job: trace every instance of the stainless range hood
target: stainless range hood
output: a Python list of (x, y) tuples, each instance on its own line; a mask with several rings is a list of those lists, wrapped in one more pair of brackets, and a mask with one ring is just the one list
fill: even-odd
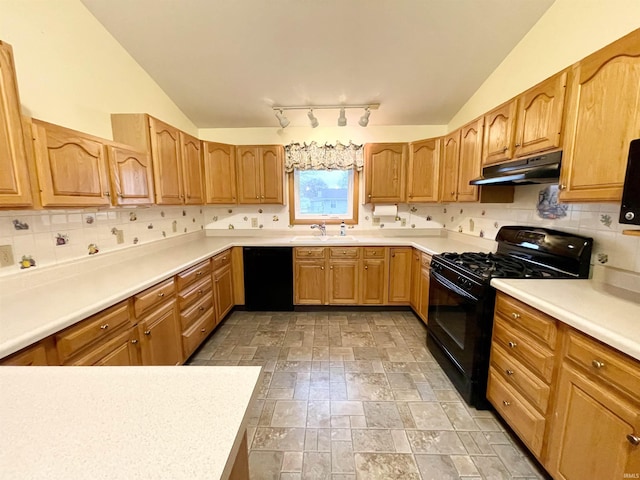
[(546, 154), (527, 158), (490, 166), (483, 168), (481, 176), (469, 182), (472, 185), (518, 185), (552, 183), (557, 183), (559, 179), (562, 151), (557, 151)]

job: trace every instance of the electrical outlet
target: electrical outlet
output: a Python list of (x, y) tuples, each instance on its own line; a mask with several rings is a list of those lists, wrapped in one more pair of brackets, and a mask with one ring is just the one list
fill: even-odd
[(0, 267), (12, 266), (14, 263), (12, 247), (11, 245), (0, 245)]
[(124, 242), (124, 234), (123, 230), (117, 229), (116, 232), (116, 238), (117, 244), (123, 244)]
[(373, 225), (380, 225), (381, 221), (380, 217), (373, 217), (372, 222)]
[(407, 219), (405, 218), (401, 218), (401, 227), (406, 227), (407, 221)]
[(254, 228), (258, 228), (258, 218), (254, 217), (252, 217), (251, 220), (251, 227)]

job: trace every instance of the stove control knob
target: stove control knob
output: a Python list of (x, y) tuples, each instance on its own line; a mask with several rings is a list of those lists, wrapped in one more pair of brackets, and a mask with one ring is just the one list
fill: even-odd
[(625, 213), (624, 218), (629, 221), (633, 220), (635, 217), (635, 216), (634, 212), (630, 211), (629, 211)]

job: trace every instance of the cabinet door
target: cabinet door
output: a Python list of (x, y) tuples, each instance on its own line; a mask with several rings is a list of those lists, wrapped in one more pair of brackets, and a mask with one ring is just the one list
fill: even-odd
[(438, 202), (439, 171), (440, 163), (440, 149), (441, 139), (437, 138), (411, 143), (409, 147), (408, 190), (408, 202)]
[(386, 286), (385, 259), (365, 259), (363, 263), (362, 275), (361, 304), (384, 304)]
[(517, 125), (515, 143), (515, 156), (517, 157), (560, 147), (563, 115), (567, 76), (566, 70), (550, 78), (523, 93), (519, 96), (518, 105)]
[(329, 304), (359, 304), (359, 274), (359, 260), (331, 260), (329, 263), (329, 273), (328, 300)]
[(294, 300), (296, 304), (313, 305), (324, 305), (326, 302), (326, 281), (325, 260), (309, 260), (302, 261), (296, 260), (294, 266), (295, 270), (294, 283)]
[(142, 361), (142, 365), (176, 365), (181, 363), (182, 357), (178, 311), (175, 299), (173, 299), (166, 303), (149, 315), (140, 320), (138, 327), (140, 335), (140, 342)]
[(260, 161), (259, 156), (259, 147), (247, 146), (237, 147), (237, 175), (238, 203), (245, 204), (252, 204), (261, 203)]
[(515, 126), (515, 122), (517, 107), (517, 100), (513, 99), (488, 113), (484, 116), (484, 122), (483, 165), (492, 164), (513, 158)]
[(39, 342), (21, 351), (1, 360), (0, 361), (0, 366), (45, 366), (49, 365), (47, 359), (46, 348), (43, 343)]
[(215, 271), (213, 275), (214, 287), (214, 301), (216, 309), (216, 323), (219, 323), (234, 306), (233, 281), (231, 265), (227, 265)]
[(125, 147), (110, 145), (107, 149), (111, 184), (112, 200), (115, 205), (140, 205), (153, 204), (154, 199), (153, 190), (153, 180), (151, 160), (148, 154), (129, 149)]
[(556, 405), (549, 437), (549, 455), (547, 468), (554, 478), (565, 480), (576, 480), (588, 478), (607, 479), (624, 478), (624, 474), (636, 474), (640, 472), (640, 447), (632, 445), (626, 437), (632, 435), (640, 436), (640, 411), (637, 403), (633, 403), (615, 392), (612, 388), (590, 379), (566, 362), (561, 369), (557, 385)]
[(0, 41), (0, 206), (31, 206), (33, 202), (30, 187), (26, 153), (21, 118), (21, 112), (15, 71), (11, 46)]
[(156, 204), (183, 204), (183, 195), (181, 169), (181, 145), (179, 135), (179, 130), (152, 117), (149, 117), (149, 122), (151, 141), (151, 148), (153, 164), (156, 200)]
[(416, 313), (419, 309), (419, 302), (420, 298), (419, 294), (420, 290), (420, 281), (421, 259), (421, 255), (418, 250), (414, 249), (412, 253), (411, 262), (411, 290), (410, 305)]
[(462, 127), (461, 132), (460, 144), (459, 165), (457, 180), (457, 201), (462, 202), (473, 202), (478, 201), (479, 195), (479, 187), (469, 184), (470, 181), (480, 176), (482, 167), (481, 165), (482, 145), (483, 119), (481, 118), (473, 122)]
[(237, 203), (236, 190), (235, 146), (210, 142), (203, 142), (203, 148), (205, 181), (206, 203), (213, 204), (233, 204)]
[(105, 172), (106, 162), (105, 145), (98, 139), (73, 130), (34, 120), (33, 123), (34, 149), (38, 178), (41, 190), (42, 206), (106, 206), (110, 204)]
[(389, 294), (388, 303), (409, 304), (411, 293), (411, 268), (412, 248), (408, 247), (399, 247), (397, 248), (390, 248), (389, 275), (389, 285), (388, 290)]
[(261, 190), (260, 199), (261, 203), (276, 204), (283, 204), (284, 176), (283, 150), (281, 146), (273, 145), (275, 146), (264, 146), (259, 148), (260, 158), (260, 176)]
[(393, 144), (365, 144), (364, 159), (364, 169), (366, 192), (365, 203), (405, 202), (405, 164), (407, 156), (407, 144), (401, 143)]
[(622, 193), (630, 141), (640, 136), (640, 30), (636, 30), (618, 41), (591, 55), (572, 67), (570, 87), (568, 94), (567, 118), (564, 131), (565, 138), (561, 171), (560, 201), (620, 201)]
[(138, 346), (139, 342), (138, 337), (138, 333), (136, 329), (129, 329), (108, 340), (95, 346), (86, 354), (71, 361), (66, 365), (81, 366), (129, 366), (140, 365), (139, 351)]
[(203, 169), (201, 151), (201, 142), (196, 138), (186, 134), (183, 132), (179, 132), (181, 146), (182, 148), (182, 171), (184, 191), (184, 202), (187, 204), (204, 204)]
[(460, 129), (446, 136), (443, 141), (443, 152), (441, 160), (442, 163), (440, 171), (441, 177), (440, 199), (444, 202), (455, 202), (457, 198), (457, 182), (459, 162), (460, 140)]

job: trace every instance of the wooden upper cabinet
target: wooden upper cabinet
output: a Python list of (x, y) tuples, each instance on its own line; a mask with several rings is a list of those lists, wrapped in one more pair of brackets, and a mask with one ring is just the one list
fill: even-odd
[(564, 71), (542, 82), (519, 96), (518, 105), (517, 124), (515, 142), (515, 156), (519, 157), (561, 147), (562, 124), (567, 80), (567, 72)]
[(560, 201), (593, 201), (600, 202), (621, 200), (630, 141), (640, 136), (640, 28), (580, 61), (572, 67), (564, 135), (560, 193)]
[(125, 146), (107, 145), (107, 154), (111, 184), (112, 200), (114, 205), (140, 205), (153, 204), (154, 198), (152, 166), (150, 155), (144, 152), (140, 152)]
[(365, 198), (365, 203), (398, 203), (406, 201), (406, 195), (405, 166), (407, 161), (408, 143), (380, 143), (378, 144), (366, 144), (364, 152)]
[(40, 187), (42, 206), (106, 206), (110, 204), (107, 178), (105, 174), (106, 163), (106, 150), (103, 140), (86, 134), (37, 120), (33, 120), (32, 128), (34, 141), (34, 154), (37, 167), (38, 182)]
[(440, 200), (444, 202), (455, 202), (457, 198), (457, 183), (459, 162), (460, 144), (460, 130), (458, 130), (444, 137), (443, 142), (443, 147), (441, 159), (440, 176), (441, 187), (440, 188)]
[(203, 142), (203, 153), (205, 180), (206, 203), (213, 204), (237, 204), (235, 154), (236, 146), (211, 142)]
[(439, 176), (441, 141), (440, 137), (416, 142), (409, 144), (408, 184), (407, 201), (411, 203), (414, 202), (438, 202), (438, 196)]
[(459, 165), (457, 179), (457, 201), (462, 202), (473, 202), (478, 201), (479, 195), (479, 187), (468, 184), (470, 181), (480, 176), (482, 167), (481, 165), (482, 161), (483, 119), (480, 118), (462, 127), (460, 131), (460, 142)]
[(251, 204), (265, 203), (282, 204), (284, 200), (284, 158), (282, 146), (276, 145), (269, 146), (237, 146), (237, 177), (238, 203)]
[(183, 204), (183, 195), (181, 172), (181, 164), (182, 146), (180, 140), (180, 133), (178, 129), (167, 124), (152, 117), (149, 117), (150, 134), (155, 184), (156, 200), (156, 204)]
[(179, 132), (182, 153), (181, 157), (182, 163), (182, 173), (184, 193), (184, 204), (205, 204), (205, 199), (203, 180), (203, 169), (201, 149), (201, 144), (200, 140), (183, 132)]
[(29, 206), (33, 205), (27, 162), (27, 155), (24, 140), (19, 97), (12, 51), (11, 46), (0, 41), (0, 206), (19, 207)]
[(513, 99), (484, 115), (484, 131), (483, 154), (482, 164), (484, 165), (496, 163), (513, 158), (514, 148), (515, 125), (517, 106), (517, 99)]

